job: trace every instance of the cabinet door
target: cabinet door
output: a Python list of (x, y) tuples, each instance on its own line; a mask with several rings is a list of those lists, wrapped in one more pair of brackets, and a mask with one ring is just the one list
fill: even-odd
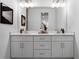
[(33, 57), (33, 42), (22, 42), (24, 43), (23, 46), (23, 57)]
[(11, 42), (11, 57), (22, 57), (22, 46), (21, 42)]
[(73, 57), (73, 42), (64, 42), (64, 43), (63, 47), (64, 45), (63, 50), (63, 57)]
[(62, 51), (61, 42), (52, 42), (52, 57), (62, 57)]

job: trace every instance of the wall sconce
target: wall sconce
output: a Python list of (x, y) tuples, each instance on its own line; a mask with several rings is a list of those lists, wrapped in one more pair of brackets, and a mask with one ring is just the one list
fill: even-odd
[(28, 7), (33, 7), (32, 0), (20, 0), (20, 5), (21, 7), (25, 7), (30, 8)]
[(56, 7), (64, 7), (65, 5), (65, 1), (63, 0), (51, 0), (52, 2), (51, 8), (52, 6), (53, 8)]

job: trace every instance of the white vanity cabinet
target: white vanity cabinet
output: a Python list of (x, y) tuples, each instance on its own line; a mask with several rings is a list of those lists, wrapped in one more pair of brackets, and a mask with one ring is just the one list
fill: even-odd
[(25, 59), (32, 58), (36, 58), (34, 59), (39, 58), (45, 58), (43, 59), (48, 58), (52, 58), (52, 59), (56, 58), (59, 59), (57, 58), (62, 59), (60, 58), (64, 59), (63, 58), (67, 59), (67, 58), (71, 59), (74, 58), (74, 53), (73, 55), (74, 47), (74, 34), (54, 34), (56, 35), (52, 34), (11, 34), (10, 37), (11, 47), (10, 51), (11, 49), (11, 58), (27, 58)]
[(11, 37), (11, 57), (16, 58), (20, 58), (18, 57), (24, 58), (29, 57), (33, 57), (33, 37), (31, 36), (23, 36), (15, 35), (11, 35), (10, 39)]
[(70, 57), (68, 58), (73, 57), (73, 36), (71, 35), (67, 36), (63, 35), (65, 36), (58, 35), (60, 36), (52, 36), (52, 57)]

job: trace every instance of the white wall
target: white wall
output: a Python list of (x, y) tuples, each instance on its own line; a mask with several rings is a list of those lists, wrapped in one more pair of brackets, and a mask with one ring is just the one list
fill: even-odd
[(18, 17), (17, 12), (17, 0), (0, 0), (0, 2), (2, 2), (13, 9), (14, 10), (13, 14), (14, 12), (13, 17), (14, 15), (13, 20), (13, 25), (3, 24), (0, 23), (0, 59), (9, 59), (10, 55), (9, 46), (9, 32), (17, 32), (18, 26), (16, 25), (18, 25), (17, 21)]
[(79, 0), (68, 0), (67, 5), (67, 15), (68, 27), (68, 31), (71, 32), (75, 32), (75, 59), (79, 59)]

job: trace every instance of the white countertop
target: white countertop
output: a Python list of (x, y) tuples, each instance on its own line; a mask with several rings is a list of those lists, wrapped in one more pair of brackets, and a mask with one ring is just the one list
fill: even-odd
[(32, 32), (28, 32), (26, 33), (12, 33), (9, 35), (74, 35), (74, 33), (57, 33), (53, 32), (55, 33), (52, 32), (44, 33)]

